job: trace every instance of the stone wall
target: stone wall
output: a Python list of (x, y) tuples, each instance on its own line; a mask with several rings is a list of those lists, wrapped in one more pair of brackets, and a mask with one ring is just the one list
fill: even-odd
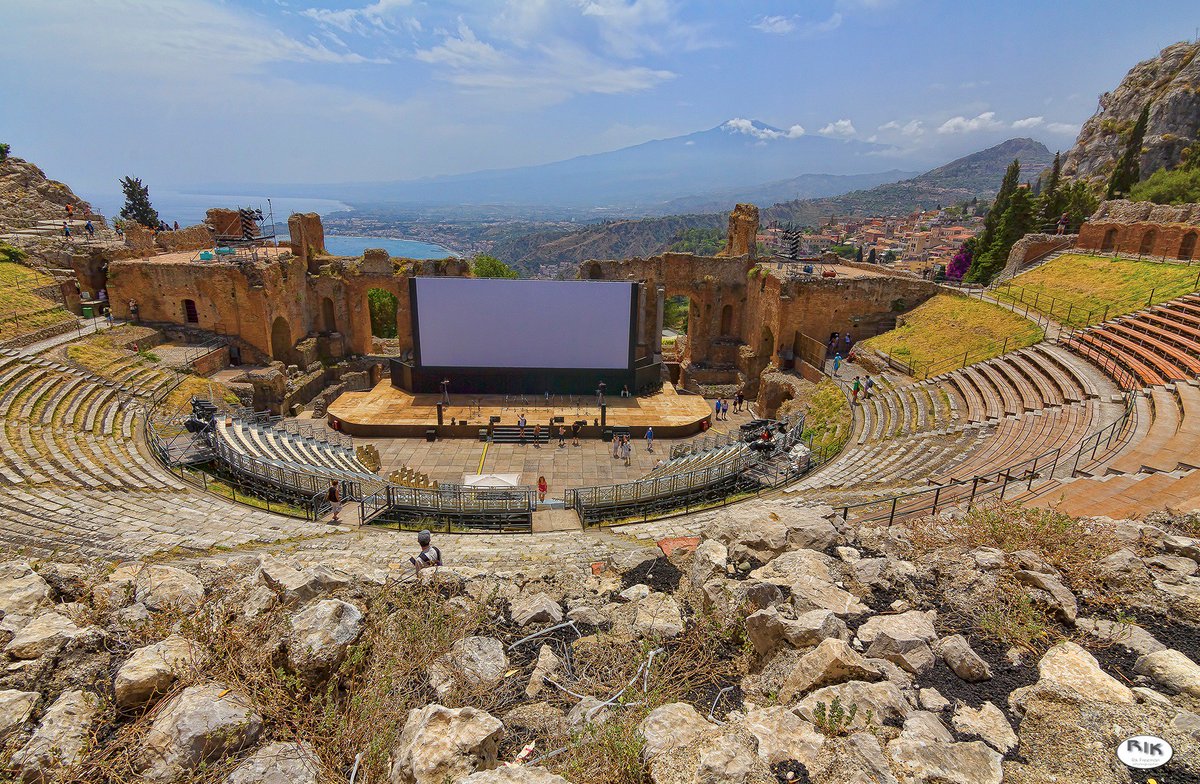
[(754, 204), (737, 204), (729, 216), (727, 232), (727, 240), (725, 249), (717, 255), (724, 257), (749, 256), (752, 260), (757, 254), (757, 244), (756, 239), (759, 226), (759, 210)]
[(1124, 200), (1109, 200), (1101, 203), (1094, 215), (1081, 227), (1077, 247), (1085, 251), (1176, 260), (1200, 259), (1200, 204), (1164, 205)]
[(1031, 261), (1062, 246), (1075, 243), (1079, 235), (1071, 234), (1058, 235), (1052, 234), (1027, 234), (1014, 244), (1007, 259), (1006, 265), (1001, 274), (1000, 278), (1009, 278), (1016, 275)]
[(315, 213), (294, 213), (288, 218), (289, 242), (293, 255), (303, 259), (309, 267), (310, 271), (315, 272), (313, 265), (317, 257), (326, 255), (323, 226), (319, 215)]
[[(114, 260), (107, 265), (107, 286), (114, 317), (130, 319), (130, 300), (136, 301), (141, 322), (179, 325), (237, 338), (259, 355), (289, 364), (307, 365), (308, 353), (335, 360), (348, 353), (370, 354), (372, 338), (367, 294), (372, 288), (384, 289), (397, 297), (398, 346), (401, 351), (412, 350), (408, 280), (413, 276), (468, 276), (470, 263), (462, 259), (422, 260), (390, 259), (384, 251), (368, 252), (365, 258), (320, 256), (320, 267), (312, 274), (305, 260), (285, 252), (279, 257), (257, 261), (219, 259), (208, 262), (154, 258)], [(305, 217), (306, 231), (323, 237), (318, 217), (315, 226)], [(196, 322), (188, 323), (186, 301), (195, 303)], [(312, 337), (311, 351), (298, 349), (298, 343)]]

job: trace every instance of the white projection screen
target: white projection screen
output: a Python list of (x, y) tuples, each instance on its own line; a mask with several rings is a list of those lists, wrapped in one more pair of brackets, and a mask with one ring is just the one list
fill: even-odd
[(446, 277), (413, 278), (413, 320), (417, 364), (425, 368), (578, 369), (627, 369), (631, 367), (634, 305), (637, 284), (629, 282), (486, 279)]

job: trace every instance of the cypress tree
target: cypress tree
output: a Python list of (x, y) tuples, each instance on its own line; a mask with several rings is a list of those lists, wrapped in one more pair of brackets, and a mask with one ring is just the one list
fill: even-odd
[(160, 217), (151, 204), (148, 189), (139, 178), (134, 178), (126, 176), (119, 181), (125, 197), (125, 203), (120, 213), (123, 219), (130, 220), (150, 228), (157, 228), (160, 224)]
[(869, 253), (868, 259), (868, 263), (873, 264), (877, 263), (877, 256), (875, 248), (872, 248)]
[(1050, 173), (1046, 179), (1045, 185), (1042, 191), (1038, 213), (1038, 221), (1041, 225), (1042, 230), (1049, 231), (1064, 211), (1065, 203), (1064, 194), (1060, 191), (1061, 175), (1061, 162), (1060, 153), (1056, 152)]
[(984, 254), (973, 262), (969, 274), (972, 280), (985, 283), (990, 281), (1005, 265), (1012, 247), (1018, 240), (1028, 232), (1034, 222), (1034, 200), (1029, 188), (1019, 188), (1010, 195), (1007, 207), (999, 220), (990, 244)]
[(863, 251), (862, 246), (859, 246), (856, 252), (855, 260), (859, 263), (863, 263)]
[(998, 226), (1007, 209), (1012, 195), (1017, 189), (1020, 172), (1020, 161), (1015, 159), (1008, 167), (996, 197), (984, 220), (984, 227), (979, 237), (977, 246), (980, 250), (980, 254), (968, 273), (967, 280), (971, 282), (984, 282), (991, 276), (981, 277), (984, 266), (982, 262), (993, 244)]
[(1106, 198), (1112, 199), (1126, 196), (1132, 187), (1140, 181), (1140, 159), (1151, 103), (1147, 103), (1143, 109), (1128, 139), (1126, 148), (1114, 169), (1108, 188)]

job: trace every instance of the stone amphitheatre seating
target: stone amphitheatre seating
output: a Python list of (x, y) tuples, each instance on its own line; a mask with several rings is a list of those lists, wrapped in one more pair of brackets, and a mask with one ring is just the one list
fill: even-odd
[(275, 466), (290, 468), (295, 471), (355, 484), (365, 495), (373, 492), (383, 485), (383, 479), (357, 461), (352, 448), (338, 446), (295, 434), (269, 424), (235, 417), (218, 419), (215, 435), (235, 452)]
[(1119, 382), (1145, 387), (1135, 401), (1136, 419), (1120, 443), (1073, 478), (1053, 481), (1029, 494), (1027, 502), (1055, 506), (1071, 514), (1099, 514), (1115, 517), (1133, 515), (1167, 507), (1195, 508), (1200, 503), (1200, 296), (1193, 294), (1100, 325), (1070, 339), (1070, 345), (1077, 351), (1106, 359), (1106, 367)]
[(271, 540), (309, 533), (315, 525), (236, 505), (194, 489), (162, 469), (137, 444), (140, 410), (149, 395), (173, 382), (172, 372), (144, 368), (133, 358), (117, 364), (101, 376), (81, 368), (41, 356), (24, 356), (14, 351), (2, 351), (0, 357), (0, 473), (6, 488), (0, 499), (5, 543), (42, 558), (55, 553), (71, 553), (87, 557), (137, 557), (183, 545), (190, 547), (234, 546), (257, 540)]
[(836, 503), (947, 481), (968, 479), (1060, 449), (1071, 450), (1086, 434), (1119, 415), (1120, 405), (1112, 402), (1119, 390), (1078, 356), (1050, 344), (1041, 344), (911, 384), (881, 382), (872, 398), (860, 399), (851, 444), (838, 459), (788, 490)]
[(1137, 385), (1159, 385), (1173, 381), (1182, 381), (1200, 374), (1200, 294), (1190, 294), (1155, 307), (1106, 322), (1071, 336), (1063, 342), (1083, 352), (1100, 356), (1116, 364), (1130, 379), (1122, 375), (1122, 380), (1136, 380)]

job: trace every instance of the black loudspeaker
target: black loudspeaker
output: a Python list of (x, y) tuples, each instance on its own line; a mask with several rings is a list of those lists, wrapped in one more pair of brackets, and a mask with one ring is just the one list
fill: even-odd
[(602, 440), (605, 442), (611, 442), (613, 439), (613, 428), (605, 428), (602, 432)]
[(431, 443), (436, 442), (437, 438), (437, 430), (432, 428), (425, 431), (425, 435), (426, 441)]

